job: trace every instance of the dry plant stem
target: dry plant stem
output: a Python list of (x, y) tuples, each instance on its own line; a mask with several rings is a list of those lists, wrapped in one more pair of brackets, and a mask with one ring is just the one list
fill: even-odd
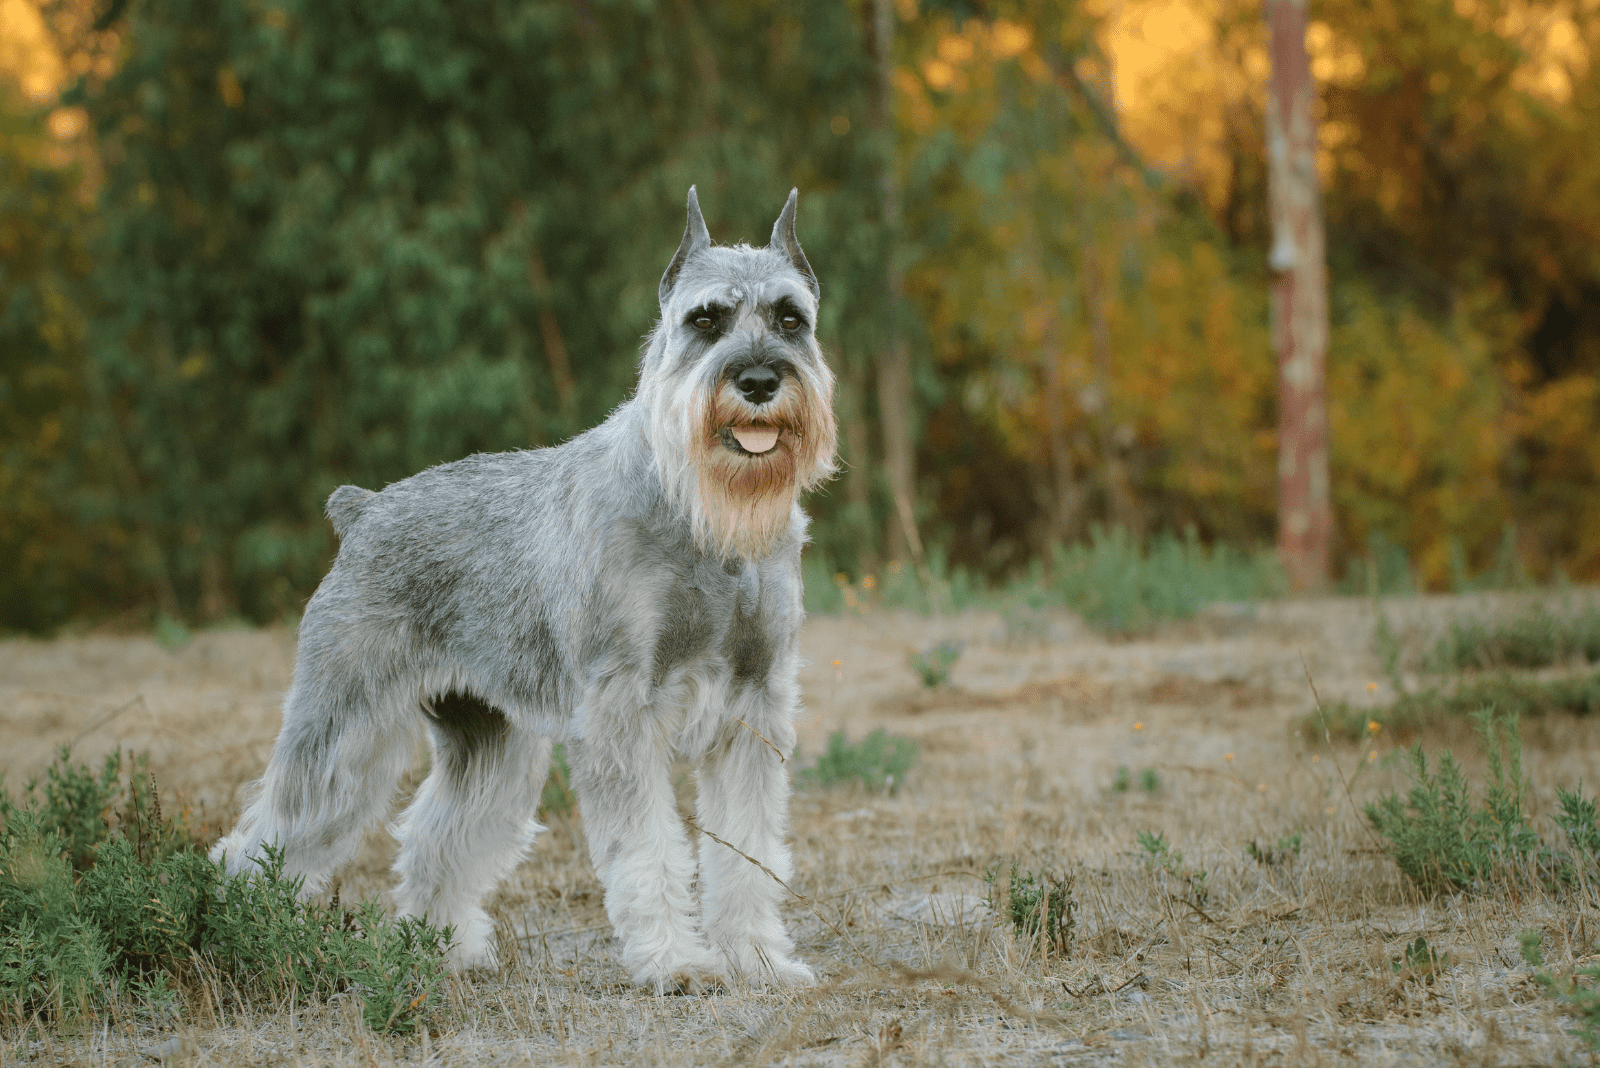
[(755, 866), (800, 902), (822, 922), (842, 938), (863, 961), (883, 974), (890, 974), (889, 970), (863, 952), (856, 944), (849, 934), (822, 915), (809, 899), (795, 890), (762, 862), (732, 844), (700, 826), (693, 818), (683, 817), (689, 826), (714, 841), (728, 848)]
[(782, 752), (767, 738), (740, 717), (735, 717), (736, 721), (747, 729), (768, 746), (778, 757), (781, 763), (786, 763), (786, 758)]
[(1331, 736), (1326, 715), (1302, 649), (1300, 659), (1305, 678), (1311, 691), (1318, 716), (1324, 731), (1325, 741), (1329, 748), (1329, 759), (1334, 766), (1349, 804), (1357, 822), (1374, 846), (1381, 848), (1381, 844), (1364, 820), (1360, 811), (1356, 806), (1348, 781), (1343, 773), (1341, 764), (1332, 750)]

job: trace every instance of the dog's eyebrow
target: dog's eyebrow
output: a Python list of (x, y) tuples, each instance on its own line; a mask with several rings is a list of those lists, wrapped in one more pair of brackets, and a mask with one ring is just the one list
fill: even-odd
[(708, 315), (714, 318), (722, 318), (732, 313), (734, 309), (729, 305), (718, 302), (705, 302), (691, 309), (684, 317), (684, 322), (690, 322), (699, 317)]

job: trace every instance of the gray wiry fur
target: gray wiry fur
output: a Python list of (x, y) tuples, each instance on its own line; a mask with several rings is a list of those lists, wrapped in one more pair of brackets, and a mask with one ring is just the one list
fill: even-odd
[[(397, 824), (400, 910), (457, 928), (456, 966), (492, 966), (497, 958), (482, 899), (518, 862), (540, 829), (534, 818), (554, 739), (566, 744), (588, 842), (627, 967), (637, 983), (658, 990), (709, 979), (810, 982), (778, 917), (779, 887), (724, 846), (701, 842), (699, 909), (690, 892), (696, 861), (675, 805), (667, 765), (674, 753), (698, 760), (698, 822), (786, 877), (787, 774), (758, 731), (784, 752), (793, 749), (801, 604), (800, 556), (806, 525), (797, 494), (833, 470), (832, 378), (813, 336), (818, 286), (794, 235), (793, 192), (766, 248), (712, 247), (692, 189), (686, 235), (661, 284), (662, 317), (645, 351), (637, 394), (597, 427), (556, 448), (471, 457), (427, 470), (374, 494), (346, 485), (329, 497), (328, 514), (343, 541), (334, 564), (305, 611), (282, 730), (255, 796), (215, 853), (234, 872), (248, 871), (272, 842), (311, 892), (323, 886), (385, 812), (420, 726), (435, 750), (431, 773)], [(763, 454), (744, 451), (726, 427), (780, 427), (780, 444)], [(773, 370), (778, 391), (763, 404), (739, 381), (752, 368)]]

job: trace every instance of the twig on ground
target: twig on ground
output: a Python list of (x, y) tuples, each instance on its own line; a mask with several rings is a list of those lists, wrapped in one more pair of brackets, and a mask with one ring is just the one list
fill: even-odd
[(1326, 715), (1302, 648), (1299, 652), (1303, 670), (1313, 697), (1318, 716), (1324, 731), (1325, 741), (1329, 748), (1329, 760), (1334, 766), (1343, 787), (1345, 795), (1358, 824), (1375, 845), (1381, 846), (1371, 828), (1362, 818), (1362, 814), (1355, 804), (1348, 780), (1345, 776), (1338, 758), (1332, 751), (1331, 733)]

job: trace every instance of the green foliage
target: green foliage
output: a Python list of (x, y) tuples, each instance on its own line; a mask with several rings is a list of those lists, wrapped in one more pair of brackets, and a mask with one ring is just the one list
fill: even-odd
[(1424, 667), (1436, 672), (1469, 669), (1535, 669), (1576, 660), (1592, 663), (1600, 661), (1600, 609), (1592, 607), (1570, 615), (1556, 615), (1541, 606), (1526, 615), (1495, 621), (1476, 619), (1452, 621), (1446, 634), (1425, 654)]
[(1161, 788), (1161, 781), (1158, 773), (1152, 768), (1145, 768), (1140, 773), (1139, 780), (1141, 789), (1147, 793), (1155, 793)]
[(1534, 979), (1537, 984), (1581, 1019), (1582, 1025), (1570, 1033), (1581, 1039), (1591, 1050), (1600, 1051), (1600, 963), (1592, 963), (1565, 976), (1558, 976), (1544, 966), (1541, 949), (1542, 933), (1536, 930), (1526, 930), (1520, 935), (1519, 940), (1522, 955), (1527, 963), (1536, 969)]
[(964, 650), (964, 643), (946, 640), (916, 653), (908, 654), (907, 664), (919, 678), (925, 688), (935, 688), (948, 684), (951, 671)]
[(1119, 766), (1112, 783), (1112, 790), (1119, 793), (1124, 793), (1129, 790), (1132, 782), (1130, 770), (1127, 766)]
[[(407, 1034), (419, 1026), (443, 977), (443, 959), (450, 934), (414, 919), (390, 920), (370, 901), (352, 912), (300, 900), (301, 882), (284, 876), (281, 854), (272, 852), (254, 876), (229, 878), (199, 850), (183, 824), (164, 817), (154, 792), (136, 790), (137, 774), (121, 786), (114, 755), (99, 775), (70, 764), (66, 751), (49, 771), (42, 795), (31, 784), (20, 806), (5, 797), (0, 853), (0, 1012), (24, 1020), (36, 1012), (60, 1016), (92, 1012), (131, 988), (165, 990), (213, 970), (241, 995), (275, 998), (294, 990), (303, 999), (356, 990), (362, 999), (364, 1020), (375, 1029)], [(105, 817), (117, 797), (116, 826)]]
[(1207, 604), (1224, 601), (1243, 601), (1275, 596), (1285, 590), (1283, 574), (1272, 553), (1245, 556), (1221, 544), (1207, 551), (1192, 528), (1180, 539), (1167, 534), (1155, 537), (1144, 551), (1124, 529), (1094, 529), (1089, 544), (1054, 549), (1053, 588), (1065, 604), (1093, 626), (1114, 633), (1142, 630), (1161, 620), (1187, 618)]
[(1438, 761), (1436, 770), (1430, 771), (1420, 741), (1410, 750), (1413, 784), (1404, 800), (1391, 793), (1366, 806), (1366, 814), (1401, 871), (1426, 893), (1486, 889), (1492, 879), (1515, 876), (1534, 856), (1541, 843), (1529, 824), (1524, 805), (1526, 785), (1521, 768), (1521, 743), (1516, 716), (1498, 716), (1491, 707), (1475, 714), (1488, 760), (1491, 780), (1480, 802), (1474, 802), (1466, 776), (1448, 751)]
[[(1076, 921), (1075, 880), (1071, 874), (1062, 874), (1046, 869), (1035, 872), (1021, 870), (1018, 862), (1013, 861), (1002, 891), (998, 869), (987, 869), (983, 878), (988, 889), (984, 903), (991, 911), (1007, 920), (1016, 934), (1023, 942), (1057, 958), (1069, 956)], [(1002, 903), (996, 899), (1002, 896), (1006, 899)]]
[(890, 735), (881, 728), (852, 744), (843, 730), (830, 734), (827, 747), (813, 766), (800, 771), (797, 777), (801, 783), (827, 788), (858, 783), (868, 791), (885, 790), (892, 794), (903, 783), (906, 775), (916, 762), (920, 748), (915, 740)]
[(1186, 865), (1184, 854), (1165, 839), (1164, 832), (1140, 831), (1136, 836), (1146, 870), (1157, 877), (1168, 894), (1180, 900), (1185, 900), (1202, 907), (1209, 898), (1206, 870)]
[(552, 747), (550, 771), (543, 787), (539, 806), (541, 814), (553, 813), (564, 814), (573, 811), (576, 799), (571, 787), (571, 774), (563, 745), (557, 744)]
[(1437, 951), (1420, 934), (1415, 941), (1405, 946), (1401, 959), (1391, 963), (1392, 971), (1402, 978), (1414, 978), (1426, 984), (1432, 984), (1450, 963), (1450, 953)]
[(1290, 835), (1279, 837), (1273, 845), (1262, 846), (1253, 840), (1246, 843), (1245, 851), (1248, 856), (1257, 863), (1266, 866), (1276, 866), (1299, 858), (1302, 848), (1302, 832), (1296, 832)]
[[(1416, 731), (1455, 716), (1470, 715), (1488, 706), (1518, 719), (1555, 713), (1585, 716), (1600, 713), (1600, 673), (1574, 677), (1546, 679), (1507, 675), (1471, 681), (1449, 689), (1431, 688), (1413, 693), (1402, 692), (1390, 705), (1373, 708), (1332, 701), (1324, 710), (1331, 738), (1354, 741), (1369, 737), (1369, 724), (1376, 721), (1382, 730), (1391, 734)], [(1314, 714), (1304, 720), (1301, 728), (1316, 736), (1322, 735), (1322, 716)]]

